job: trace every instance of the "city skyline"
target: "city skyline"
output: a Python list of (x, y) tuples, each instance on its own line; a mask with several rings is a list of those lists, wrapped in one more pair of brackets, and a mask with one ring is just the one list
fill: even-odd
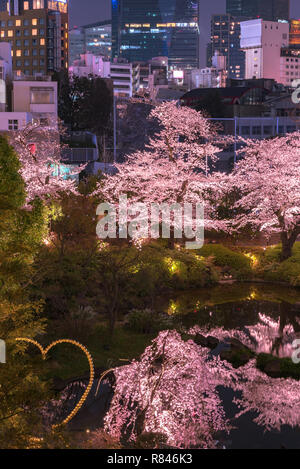
[[(70, 26), (81, 26), (98, 21), (110, 19), (111, 15), (111, 0), (86, 0), (84, 12), (82, 9), (82, 3), (78, 0), (70, 0)], [(200, 6), (200, 66), (206, 66), (206, 48), (207, 44), (210, 40), (210, 21), (213, 14), (225, 13), (226, 9), (226, 0), (211, 0), (208, 5), (206, 1), (202, 7)], [(300, 18), (300, 4), (298, 0), (291, 0), (291, 18)], [(203, 48), (201, 46), (203, 40)]]
[[(71, 26), (75, 25), (80, 26), (97, 21), (105, 20), (110, 18), (110, 0), (85, 0), (85, 8), (82, 12), (82, 2), (79, 0), (70, 0), (70, 20)], [(208, 5), (205, 1), (205, 8), (201, 10), (205, 17), (209, 17), (213, 14), (221, 13), (225, 13), (226, 0), (212, 0)], [(300, 4), (298, 0), (291, 0), (291, 17), (300, 18)], [(209, 33), (209, 28), (207, 30)]]

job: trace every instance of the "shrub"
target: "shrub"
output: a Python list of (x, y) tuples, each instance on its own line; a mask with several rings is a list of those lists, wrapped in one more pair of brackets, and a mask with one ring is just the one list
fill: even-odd
[(154, 243), (151, 245), (143, 248), (141, 255), (141, 260), (135, 278), (135, 295), (146, 296), (156, 295), (158, 291), (170, 288), (173, 288), (177, 290), (182, 289), (200, 288), (217, 282), (218, 278), (215, 270), (209, 259), (200, 258), (197, 254), (183, 249), (181, 250), (176, 249), (174, 250), (162, 247)]
[(252, 273), (251, 264), (251, 260), (242, 253), (235, 252), (224, 246), (219, 244), (205, 244), (199, 251), (199, 255), (200, 255), (206, 258), (213, 257), (214, 266), (215, 265), (221, 268), (223, 272), (227, 272), (235, 278), (238, 279), (243, 279), (251, 277)]
[(300, 242), (294, 244), (293, 255), (288, 259), (280, 263), (281, 244), (267, 248), (264, 256), (261, 260), (261, 267), (263, 274), (265, 278), (272, 281), (276, 281), (288, 283), (293, 286), (300, 286)]

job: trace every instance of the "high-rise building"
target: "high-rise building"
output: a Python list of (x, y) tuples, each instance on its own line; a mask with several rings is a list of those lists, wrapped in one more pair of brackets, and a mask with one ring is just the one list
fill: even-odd
[(79, 60), (82, 54), (86, 53), (85, 46), (85, 38), (84, 31), (82, 27), (73, 27), (69, 32), (69, 65), (72, 65), (75, 60)]
[(85, 37), (85, 43), (86, 51), (95, 55), (103, 55), (109, 57), (111, 56), (111, 21), (103, 21), (83, 26), (84, 33)]
[(257, 18), (261, 18), (264, 20), (272, 21), (283, 20), (289, 20), (290, 16), (290, 0), (226, 0), (226, 11), (227, 13), (237, 17)]
[(226, 58), (226, 66), (228, 78), (243, 79), (245, 72), (245, 52), (242, 51), (240, 47), (240, 37), (241, 33), (240, 24), (240, 18), (234, 17), (228, 14), (223, 15), (213, 15), (211, 22), (211, 44), (209, 45), (208, 60), (208, 66), (211, 67), (212, 63), (212, 58), (216, 52), (218, 53)]
[(132, 62), (149, 60), (154, 57), (168, 57), (170, 67), (179, 69), (190, 68), (198, 68), (199, 64), (199, 0), (112, 0), (112, 57), (122, 57)]
[(51, 73), (68, 67), (68, 0), (0, 0), (0, 40), (6, 42), (10, 42), (12, 48), (13, 70), (19, 75), (34, 75), (39, 74), (46, 75)]
[(78, 60), (82, 54), (90, 53), (96, 56), (102, 55), (111, 58), (111, 21), (103, 21), (83, 26), (79, 28), (75, 26), (69, 33), (69, 48), (70, 64), (73, 64), (74, 60)]

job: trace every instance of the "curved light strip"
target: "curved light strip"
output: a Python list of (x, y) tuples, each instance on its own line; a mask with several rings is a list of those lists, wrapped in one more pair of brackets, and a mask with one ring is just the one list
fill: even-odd
[(23, 341), (35, 345), (40, 351), (44, 361), (49, 351), (57, 345), (63, 343), (68, 343), (74, 345), (82, 350), (86, 356), (89, 364), (90, 371), (89, 382), (87, 387), (84, 393), (75, 407), (69, 415), (59, 424), (53, 425), (53, 429), (63, 425), (67, 424), (78, 412), (85, 402), (90, 391), (92, 387), (94, 379), (94, 366), (92, 357), (87, 348), (80, 343), (74, 340), (67, 339), (63, 339), (52, 342), (48, 347), (44, 349), (40, 343), (32, 339), (26, 338), (16, 338), (15, 340), (19, 341)]

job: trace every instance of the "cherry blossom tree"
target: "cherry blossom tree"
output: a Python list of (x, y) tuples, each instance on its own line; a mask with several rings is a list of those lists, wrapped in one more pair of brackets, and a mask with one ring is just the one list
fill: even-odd
[(220, 384), (232, 383), (235, 375), (235, 371), (230, 364), (215, 357), (208, 358), (208, 350), (198, 346), (191, 340), (184, 342), (176, 331), (163, 331), (145, 351), (140, 360), (114, 370), (116, 385), (110, 409), (105, 419), (105, 427), (111, 436), (119, 439), (125, 434), (129, 440), (133, 441), (140, 435), (144, 433), (154, 433), (163, 434), (166, 438), (168, 445), (180, 448), (189, 448), (193, 447), (210, 448), (215, 446), (215, 436), (218, 431), (229, 431), (230, 425), (225, 415), (216, 387)]
[[(228, 144), (228, 140), (219, 135), (216, 127), (200, 113), (185, 107), (179, 107), (174, 101), (156, 106), (151, 112), (149, 118), (157, 122), (160, 130), (149, 139), (149, 143), (144, 150), (129, 155), (125, 163), (116, 165), (118, 170), (117, 174), (106, 177), (104, 181), (99, 184), (96, 192), (101, 198), (110, 203), (116, 203), (120, 195), (126, 194), (132, 204), (142, 202), (147, 204), (150, 213), (150, 204), (169, 204), (167, 205), (189, 203), (194, 204), (202, 202), (205, 197), (207, 189), (212, 182), (209, 176), (211, 162), (215, 161), (222, 146)], [(205, 208), (205, 228), (219, 224), (213, 216), (214, 208), (210, 203)]]
[[(29, 124), (22, 130), (15, 132), (10, 136), (10, 142), (15, 149), (19, 157), (21, 165), (20, 173), (26, 183), (27, 203), (38, 197), (45, 201), (51, 198), (57, 198), (61, 192), (76, 192), (75, 180), (71, 178), (67, 178), (65, 174), (60, 174), (62, 155), (62, 147), (60, 143), (59, 130), (55, 123), (51, 122), (49, 126), (42, 126), (39, 124)], [(71, 171), (74, 176), (83, 169), (79, 168)]]
[[(113, 370), (116, 381), (114, 389), (114, 395), (108, 412), (105, 418), (105, 430), (114, 438), (118, 440), (126, 439), (132, 442), (144, 434), (163, 434), (167, 445), (180, 448), (215, 448), (218, 432), (229, 432), (239, 417), (247, 412), (255, 412), (254, 422), (268, 430), (280, 430), (282, 425), (300, 426), (300, 382), (292, 379), (272, 378), (257, 369), (255, 359), (251, 360), (244, 366), (234, 370), (231, 364), (210, 353), (208, 349), (198, 345), (192, 340), (184, 341), (177, 331), (162, 331), (145, 351), (139, 360)], [(230, 388), (236, 393), (233, 401), (239, 410), (230, 422), (227, 418), (218, 391), (218, 386)], [(248, 337), (240, 332), (221, 329), (208, 331), (197, 327), (188, 331), (191, 336), (200, 332), (205, 336), (212, 334), (222, 340), (237, 336), (248, 344)]]
[(275, 233), (280, 235), (282, 246), (281, 260), (287, 260), (292, 254), (292, 248), (300, 233), (300, 131), (287, 136), (259, 141), (250, 142), (242, 149), (243, 157), (238, 163), (232, 174), (228, 179), (228, 184), (231, 189), (235, 187), (239, 190), (241, 196), (235, 206), (239, 214), (233, 223), (239, 228), (250, 225), (269, 236)]

